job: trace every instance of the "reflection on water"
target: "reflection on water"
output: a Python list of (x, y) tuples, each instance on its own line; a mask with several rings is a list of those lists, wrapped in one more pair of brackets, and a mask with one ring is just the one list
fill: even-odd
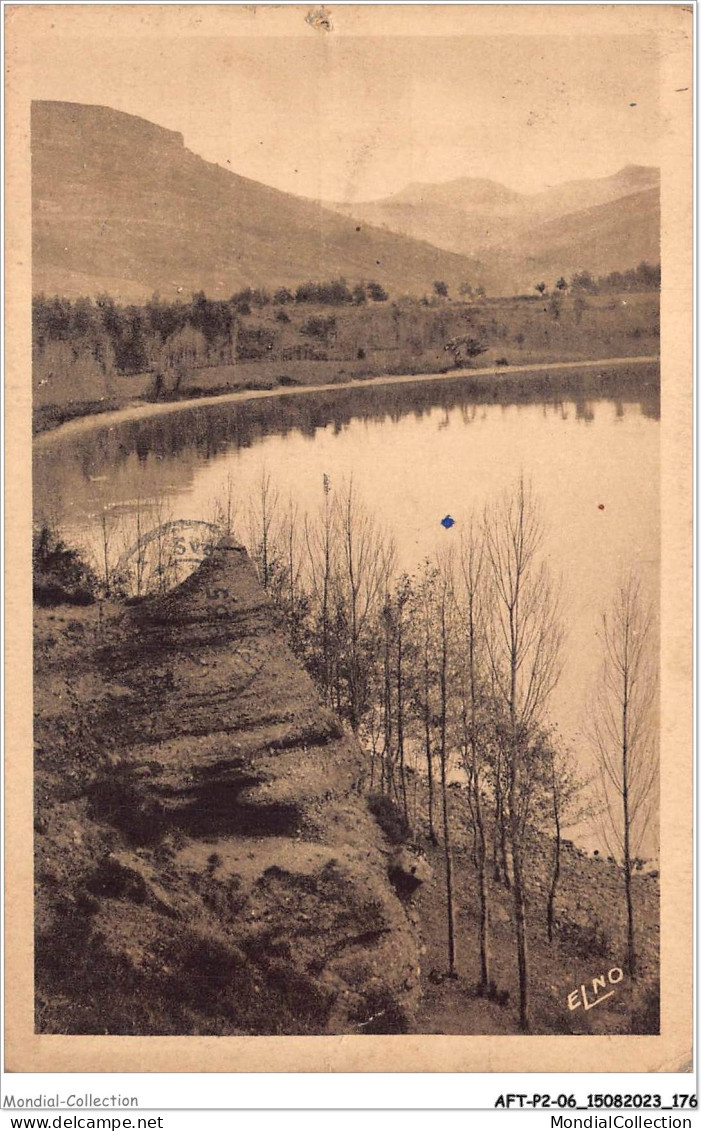
[[(659, 402), (654, 381), (647, 385), (638, 373), (635, 383), (621, 376), (591, 374), (584, 390), (578, 377), (578, 397), (563, 395), (550, 378), (535, 389), (532, 375), (520, 396), (517, 377), (497, 395), (468, 380), (355, 389), (225, 405), (204, 405), (165, 416), (95, 431), (39, 449), (34, 456), (35, 518), (50, 517), (70, 541), (96, 546), (102, 509), (119, 512), (158, 498), (158, 512), (174, 519), (211, 518), (212, 502), (230, 476), (242, 517), (266, 469), (285, 504), (291, 495), (300, 511), (317, 509), (325, 474), (334, 488), (352, 475), (355, 488), (373, 507), (380, 523), (395, 535), (401, 567), (410, 570), (439, 547), (457, 539), (470, 512), (525, 473), (541, 500), (548, 531), (547, 551), (552, 568), (563, 577), (568, 624), (567, 665), (553, 703), (553, 713), (567, 736), (577, 738), (585, 689), (598, 663), (597, 617), (621, 568), (637, 562), (654, 592), (658, 589), (659, 537)], [(449, 512), (456, 524), (447, 531), (439, 521)]]
[(451, 410), (457, 410), (464, 424), (477, 419), (486, 405), (519, 406), (537, 404), (543, 415), (594, 423), (596, 403), (604, 399), (614, 402), (617, 419), (625, 416), (626, 408), (654, 420), (659, 420), (659, 388), (655, 367), (640, 366), (634, 371), (571, 373), (501, 377), (495, 385), (472, 379), (346, 389), (338, 391), (221, 405), (207, 404), (166, 415), (92, 431), (74, 439), (45, 443), (35, 455), (34, 482), (35, 517), (46, 513), (71, 525), (108, 505), (186, 489), (192, 482), (197, 465), (230, 450), (252, 447), (266, 437), (298, 434), (313, 439), (321, 429), (341, 433), (352, 421), (396, 423), (408, 415), (418, 419), (443, 408), (441, 429), (447, 427)]

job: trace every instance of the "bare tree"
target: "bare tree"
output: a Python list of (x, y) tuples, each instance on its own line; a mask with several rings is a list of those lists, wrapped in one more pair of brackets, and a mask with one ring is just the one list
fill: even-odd
[(405, 623), (407, 614), (406, 610), (410, 595), (410, 580), (405, 574), (398, 582), (395, 592), (396, 685), (397, 733), (397, 750), (399, 766), (402, 805), (406, 822), (410, 825), (407, 792), (405, 745), (405, 704), (406, 700)]
[(563, 743), (556, 731), (543, 730), (541, 734), (536, 734), (533, 744), (535, 805), (534, 822), (553, 832), (553, 855), (546, 909), (546, 923), (549, 943), (554, 940), (555, 904), (560, 881), (563, 832), (571, 827), (592, 821), (595, 809), (589, 794), (592, 779), (583, 777), (573, 754)]
[(273, 485), (269, 472), (264, 467), (260, 479), (257, 511), (252, 508), (249, 515), (250, 549), (257, 563), (260, 579), (265, 590), (269, 589), (276, 564), (275, 555), (275, 544), (277, 535), (279, 494)]
[(289, 608), (290, 617), (294, 619), (296, 612), (299, 593), (300, 575), (300, 568), (298, 549), (299, 521), (299, 511), (297, 503), (290, 497), (287, 511), (284, 518), (285, 568), (285, 582), (286, 598)]
[(384, 721), (382, 707), (375, 694), (369, 710), (364, 721), (364, 744), (370, 744), (370, 770), (368, 790), (372, 793), (375, 789), (376, 769), (379, 763), (380, 769), (379, 773), (380, 787), (382, 790), (384, 769), (382, 760), (383, 756), (381, 741), (384, 729)]
[(171, 586), (178, 582), (178, 569), (172, 531), (172, 513), (169, 505), (163, 497), (158, 496), (151, 505), (151, 511), (154, 528), (151, 534), (151, 549), (149, 557), (150, 571), (148, 581), (149, 591), (165, 594)]
[(229, 471), (223, 485), (221, 492), (213, 499), (210, 520), (213, 526), (217, 527), (217, 533), (213, 536), (218, 537), (220, 533), (230, 537), (234, 536), (234, 531), (237, 515), (237, 504), (235, 490), (234, 477)]
[(485, 512), (484, 531), (490, 578), (490, 618), (487, 626), (486, 639), (496, 703), (503, 719), (497, 731), (506, 773), (505, 814), (511, 858), (513, 907), (519, 979), (519, 1017), (522, 1030), (529, 1030), (529, 974), (525, 880), (523, 866), (523, 834), (527, 818), (531, 786), (531, 745), (533, 733), (543, 716), (547, 701), (559, 678), (562, 635), (559, 618), (558, 599), (545, 562), (540, 560), (543, 532), (537, 502), (521, 476), (515, 490)]
[(121, 529), (123, 548), (120, 560), (124, 569), (123, 583), (128, 594), (139, 598), (145, 594), (147, 586), (147, 553), (145, 533), (145, 514), (146, 504), (139, 496), (136, 501), (128, 520), (124, 522)]
[(114, 520), (103, 507), (100, 519), (101, 542), (100, 549), (100, 569), (103, 592), (105, 597), (111, 596), (115, 578), (114, 577), (115, 568), (112, 558), (112, 548), (115, 524)]
[(589, 713), (591, 738), (599, 770), (607, 842), (623, 865), (627, 922), (627, 955), (629, 974), (634, 978), (636, 969), (635, 917), (632, 896), (632, 866), (646, 831), (654, 802), (654, 785), (658, 777), (658, 737), (655, 719), (658, 679), (657, 655), (653, 640), (652, 602), (644, 595), (639, 577), (631, 570), (621, 579), (609, 611), (602, 614), (601, 629), (603, 656), (598, 684), (590, 702)]
[(420, 659), (420, 673), (417, 683), (417, 711), (421, 719), (427, 778), (429, 839), (434, 845), (438, 844), (435, 826), (435, 798), (433, 763), (432, 712), (432, 692), (435, 683), (434, 658), (436, 651), (434, 593), (437, 583), (436, 568), (427, 560), (424, 564), (415, 589), (414, 598), (414, 631), (417, 638), (416, 652)]
[(504, 756), (501, 744), (496, 743), (493, 755), (492, 777), (493, 785), (494, 817), (492, 835), (492, 855), (493, 875), (495, 882), (502, 882), (508, 891), (511, 886), (508, 863), (507, 846), (507, 822), (505, 814), (505, 798), (507, 790), (508, 768), (508, 763)]
[(480, 989), (486, 993), (491, 981), (490, 926), (490, 910), (486, 871), (487, 843), (484, 814), (484, 778), (487, 768), (486, 764), (483, 720), (485, 700), (484, 675), (484, 558), (484, 541), (472, 520), (461, 541), (460, 560), (461, 583), (458, 601), (462, 646), (461, 682), (462, 750), (464, 766), (468, 781), (467, 793), (474, 833), (474, 859), (477, 876), (480, 910), (479, 933), (480, 955)]
[(394, 762), (393, 724), (392, 646), (393, 642), (393, 620), (390, 600), (387, 594), (382, 611), (383, 646), (382, 679), (383, 739), (382, 760), (381, 788), (391, 795), (395, 790)]
[(439, 561), (437, 584), (437, 603), (439, 638), (439, 754), (446, 889), (446, 905), (448, 960), (448, 977), (455, 977), (455, 923), (453, 877), (453, 860), (447, 777), (449, 755), (447, 734), (449, 705), (449, 669), (453, 642), (454, 572), (452, 557), (446, 554)]
[(323, 691), (329, 703), (333, 703), (333, 651), (331, 629), (331, 605), (333, 574), (333, 534), (332, 491), (330, 478), (324, 472), (323, 479), (323, 502), (317, 521), (313, 523), (305, 514), (304, 527), (310, 595), (315, 614), (317, 634), (320, 638), (321, 661), (320, 666), (320, 680)]
[(379, 531), (371, 514), (357, 498), (351, 480), (343, 496), (337, 496), (335, 503), (335, 526), (339, 549), (334, 579), (334, 595), (338, 624), (342, 626), (348, 699), (348, 714), (351, 725), (357, 732), (365, 707), (369, 669), (367, 649), (375, 644), (375, 631), (383, 600), (394, 572), (395, 553), (393, 541)]

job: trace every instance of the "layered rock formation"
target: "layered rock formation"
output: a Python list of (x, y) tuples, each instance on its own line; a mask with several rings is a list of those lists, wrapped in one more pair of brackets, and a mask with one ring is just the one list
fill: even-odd
[[(37, 955), (38, 1028), (45, 1032), (261, 1034), (399, 1032), (411, 1027), (418, 999), (417, 947), (410, 916), (387, 877), (394, 859), (359, 790), (363, 756), (356, 741), (321, 703), (310, 680), (275, 629), (273, 611), (242, 548), (225, 543), (173, 593), (128, 609), (107, 640), (103, 631), (95, 647), (88, 632), (75, 629), (76, 645), (70, 660), (50, 649), (37, 660), (37, 682), (60, 701), (53, 720), (43, 712), (36, 732), (40, 794), (47, 798), (38, 815), (38, 878)], [(64, 738), (82, 719), (86, 746), (96, 753), (84, 786), (57, 801), (49, 779), (67, 753)], [(73, 694), (56, 690), (64, 680)]]

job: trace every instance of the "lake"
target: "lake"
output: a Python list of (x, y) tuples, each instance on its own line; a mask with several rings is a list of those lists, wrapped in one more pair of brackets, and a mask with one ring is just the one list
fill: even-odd
[[(568, 622), (564, 673), (552, 701), (552, 715), (569, 741), (578, 742), (585, 694), (599, 663), (598, 617), (622, 569), (636, 564), (653, 594), (659, 589), (659, 406), (654, 369), (640, 366), (637, 372), (593, 375), (575, 397), (568, 377), (564, 388), (523, 383), (477, 389), (472, 381), (453, 380), (308, 394), (237, 404), (201, 405), (164, 416), (94, 430), (72, 438), (44, 437), (34, 457), (34, 520), (47, 519), (59, 528), (67, 541), (97, 551), (102, 513), (128, 516), (137, 509), (151, 509), (151, 525), (166, 518), (211, 519), (213, 498), (223, 494), (230, 476), (238, 509), (238, 537), (246, 542), (246, 512), (267, 472), (285, 505), (290, 495), (301, 511), (315, 511), (322, 498), (324, 475), (336, 489), (353, 477), (354, 488), (396, 540), (400, 567), (410, 571), (438, 548), (458, 539), (470, 514), (525, 474), (539, 497), (546, 526), (546, 552), (553, 571), (562, 578)], [(447, 514), (455, 520), (448, 530), (440, 522)]]

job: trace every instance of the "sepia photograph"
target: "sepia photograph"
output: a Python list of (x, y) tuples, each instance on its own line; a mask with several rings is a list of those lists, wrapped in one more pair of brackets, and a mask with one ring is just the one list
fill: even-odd
[[(678, 428), (692, 396), (689, 364), (663, 365), (667, 350), (686, 341), (690, 285), (663, 239), (675, 199), (681, 247), (689, 236), (691, 166), (667, 189), (691, 145), (690, 12), (681, 6), (568, 5), (291, 6), (42, 6), (6, 12), (19, 66), (8, 71), (23, 164), (15, 220), (26, 285), (14, 308), (26, 328), (18, 431), (28, 468), (14, 506), (31, 538), (19, 592), (26, 634), (21, 760), (33, 806), (22, 869), (34, 867), (26, 912), (33, 1049), (45, 1038), (98, 1042), (106, 1038), (354, 1038), (355, 1070), (376, 1070), (385, 1038), (476, 1038), (430, 1069), (490, 1067), (484, 1038), (570, 1038), (558, 1063), (570, 1072), (591, 1041), (598, 1070), (658, 1070), (691, 1058), (691, 776), (687, 512), (665, 508), (664, 470), (691, 466), (690, 439)], [(679, 325), (667, 338), (660, 306), (672, 278)], [(550, 1066), (526, 1039), (511, 1067)], [(664, 1009), (676, 1009), (676, 1045), (660, 1047)], [(671, 945), (679, 982), (663, 975), (665, 930)], [(656, 1039), (636, 1063), (628, 1037)], [(678, 667), (664, 659), (675, 633)]]

